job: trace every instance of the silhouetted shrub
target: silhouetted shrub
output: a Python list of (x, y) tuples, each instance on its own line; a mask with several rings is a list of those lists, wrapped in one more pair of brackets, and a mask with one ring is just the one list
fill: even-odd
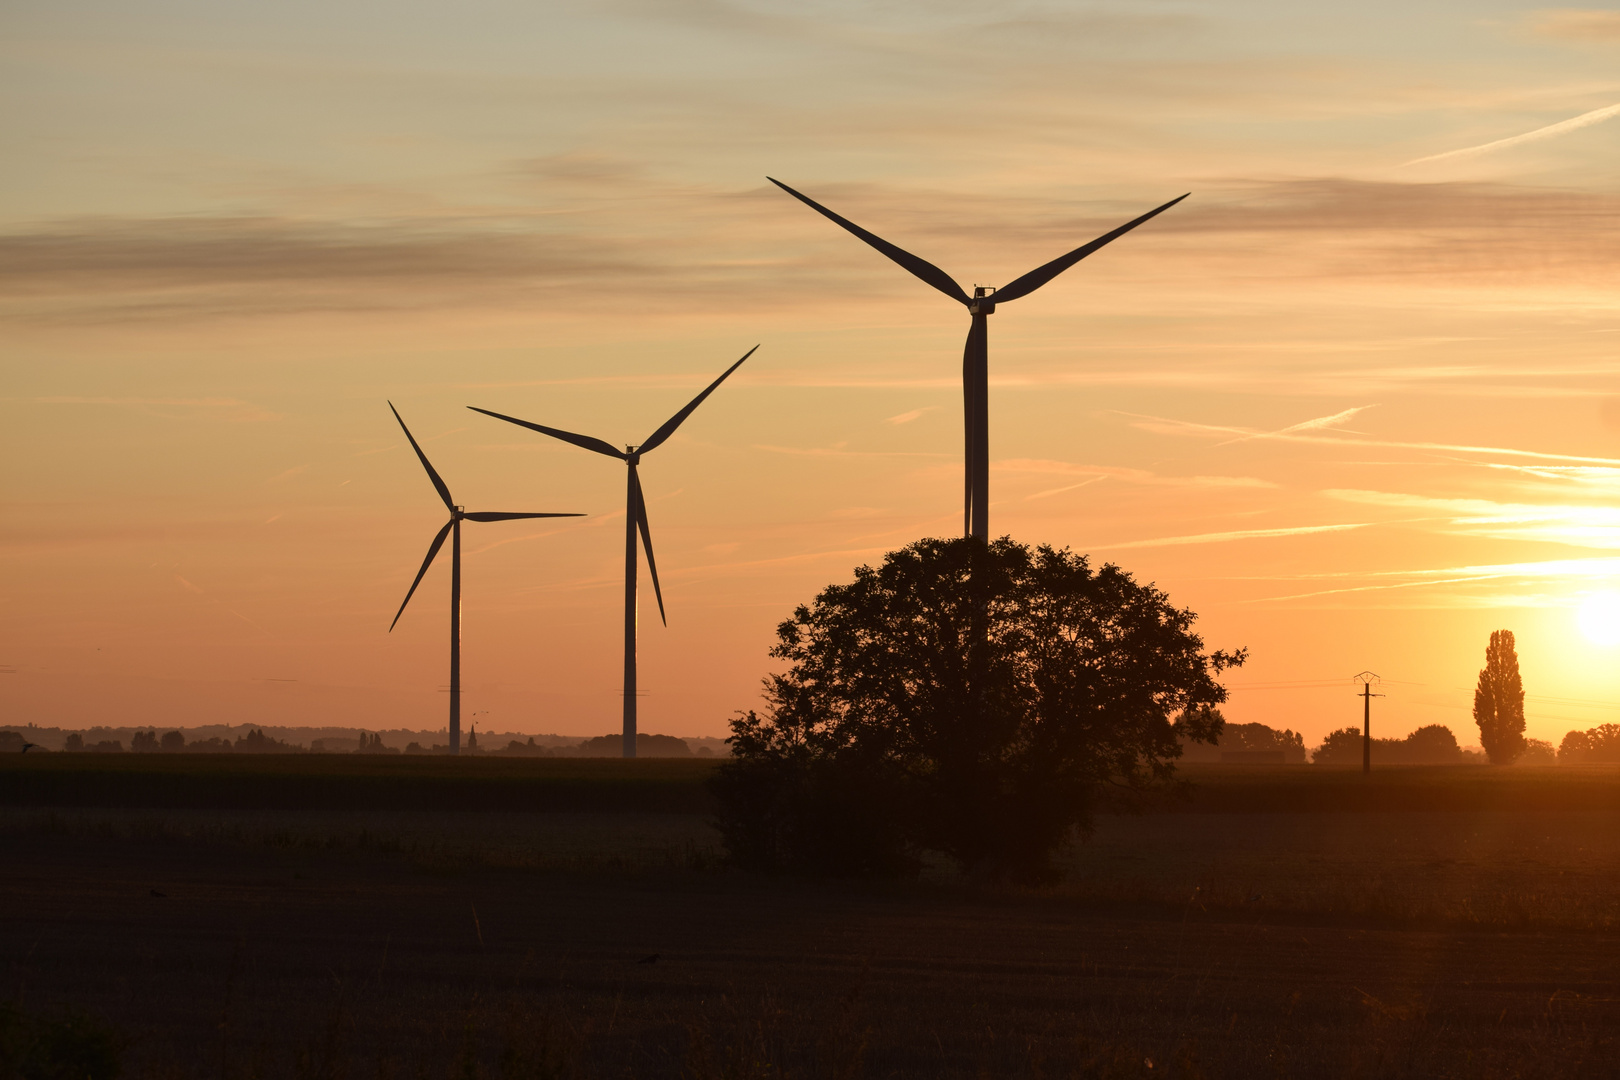
[(549, 748), (535, 744), (535, 739), (531, 736), (526, 743), (515, 740), (510, 740), (506, 748), (497, 752), (505, 756), (530, 757), (543, 757), (552, 756)]
[[(691, 749), (684, 740), (673, 736), (636, 733), (636, 757), (691, 757)], [(623, 734), (609, 734), (588, 739), (575, 747), (564, 750), (563, 756), (594, 757), (623, 757)]]
[(234, 752), (253, 753), (288, 753), (301, 752), (303, 747), (296, 747), (281, 740), (266, 736), (259, 729), (251, 729), (244, 735), (238, 738), (232, 748)]
[(1217, 705), (1227, 695), (1211, 676), (1244, 660), (1243, 652), (1206, 654), (1191, 626), (1195, 617), (1111, 564), (1093, 572), (1087, 558), (1044, 546), (1034, 550), (1004, 538), (987, 545), (971, 539), (925, 540), (888, 555), (880, 568), (860, 567), (852, 584), (831, 586), (781, 625), (771, 656), (789, 662), (789, 671), (766, 679), (766, 712), (751, 712), (732, 721), (732, 759), (720, 766), (711, 786), (720, 803), (719, 824), (733, 861), (748, 867), (852, 873), (904, 865), (921, 848), (943, 852), (973, 872), (1024, 879), (1042, 879), (1058, 844), (1088, 821), (1093, 791), (1103, 783), (1149, 786), (1170, 779), (1181, 737), (1211, 742), (1221, 730)]
[(1620, 763), (1620, 725), (1604, 724), (1583, 732), (1571, 731), (1566, 734), (1558, 750), (1558, 764), (1609, 764)]
[(0, 732), (0, 753), (22, 753), (27, 745), (27, 741), (23, 735), (13, 731), (5, 730)]
[(401, 751), (385, 745), (380, 734), (373, 734), (361, 731), (359, 735), (358, 746), (355, 753), (364, 754), (397, 754)]
[(1556, 764), (1558, 759), (1556, 751), (1550, 742), (1540, 739), (1530, 738), (1525, 740), (1525, 751), (1515, 764), (1525, 765), (1551, 765)]
[[(1442, 725), (1427, 725), (1414, 731), (1402, 739), (1376, 738), (1372, 740), (1371, 758), (1374, 764), (1460, 764), (1464, 762), (1464, 754), (1450, 729)], [(1312, 755), (1312, 763), (1341, 765), (1360, 764), (1363, 759), (1363, 734), (1361, 729), (1351, 727), (1331, 732)]]
[(1305, 762), (1307, 756), (1302, 735), (1289, 729), (1278, 730), (1262, 723), (1232, 724), (1223, 721), (1218, 742), (1214, 745), (1184, 740), (1182, 744), (1183, 760), (1189, 762), (1219, 762), (1224, 752), (1280, 752), (1285, 763), (1300, 764)]
[(912, 831), (905, 828), (908, 779), (904, 771), (876, 756), (853, 751), (821, 756), (804, 747), (780, 747), (775, 742), (771, 723), (751, 711), (733, 722), (733, 757), (719, 768), (709, 785), (721, 808), (717, 824), (732, 862), (752, 869), (806, 871), (842, 876), (879, 876), (914, 870), (917, 864), (908, 841)]

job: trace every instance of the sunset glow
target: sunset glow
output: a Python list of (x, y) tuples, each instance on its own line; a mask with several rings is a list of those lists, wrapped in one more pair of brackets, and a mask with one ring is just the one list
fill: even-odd
[(1606, 647), (1620, 646), (1620, 593), (1607, 592), (1595, 594), (1586, 599), (1579, 609), (1579, 624), (1584, 635), (1594, 644)]
[(1370, 668), (1387, 679), (1380, 720), (1393, 735), (1441, 722), (1472, 744), (1471, 688), (1492, 630), (1516, 631), (1533, 736), (1555, 742), (1620, 710), (1620, 667), (1571, 660), (1620, 636), (1609, 589), (1620, 565), (1620, 96), (1616, 44), (1570, 12), (1501, 6), (951, 4), (471, 5), (451, 18), (433, 5), (112, 4), (11, 4), (0, 46), (12, 78), (0, 231), (5, 366), (0, 706), (37, 724), (299, 722), (428, 728), (444, 724), (447, 571), (435, 565), (392, 635), (387, 631), (442, 509), (384, 402), (391, 399), (467, 506), (575, 508), (591, 516), (468, 532), (463, 609), (465, 710), (496, 730), (601, 734), (618, 728), (624, 489), (612, 461), (467, 411), (471, 405), (625, 443), (644, 435), (756, 341), (761, 349), (660, 451), (645, 490), (669, 627), (643, 597), (640, 638), (643, 731), (722, 736), (733, 711), (756, 706), (775, 625), (822, 588), (911, 540), (961, 530), (963, 311), (765, 181), (771, 174), (971, 284), (998, 285), (1185, 191), (1191, 197), (989, 320), (991, 532), (1066, 546), (1121, 565), (1195, 611), (1209, 648), (1250, 648), (1225, 713), (1321, 736), (1360, 718), (1348, 676)]

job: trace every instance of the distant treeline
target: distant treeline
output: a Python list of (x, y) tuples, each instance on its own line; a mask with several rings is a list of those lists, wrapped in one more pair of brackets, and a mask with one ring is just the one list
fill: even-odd
[(1183, 743), (1182, 760), (1190, 762), (1233, 762), (1303, 764), (1306, 760), (1306, 750), (1302, 734), (1287, 729), (1280, 731), (1260, 723), (1235, 724), (1225, 723), (1217, 745), (1193, 741)]
[(1620, 764), (1620, 724), (1604, 724), (1583, 732), (1574, 730), (1566, 734), (1558, 750), (1559, 763), (1578, 764)]
[[(30, 726), (0, 732), (0, 753), (57, 750), (94, 753), (282, 753), (447, 754), (447, 733), (396, 731), (384, 733), (350, 729), (245, 728), (238, 734), (187, 735), (183, 730), (97, 728), (79, 732)], [(1193, 763), (1264, 763), (1354, 765), (1362, 760), (1361, 729), (1350, 727), (1331, 732), (1318, 747), (1308, 750), (1300, 733), (1258, 723), (1226, 724), (1218, 744), (1184, 743), (1181, 761)], [(617, 733), (588, 738), (549, 735), (514, 737), (510, 732), (496, 737), (470, 732), (462, 754), (493, 757), (610, 758), (622, 755), (622, 736)], [(1383, 764), (1485, 764), (1482, 752), (1461, 747), (1452, 731), (1443, 725), (1427, 725), (1400, 739), (1373, 738), (1372, 761)], [(1531, 739), (1519, 764), (1620, 764), (1620, 724), (1604, 724), (1588, 730), (1568, 732), (1557, 749), (1544, 740)], [(671, 758), (725, 756), (724, 740), (644, 734), (637, 735), (637, 757)], [(306, 743), (291, 741), (297, 733), (343, 730), (342, 734), (313, 737)]]
[[(1466, 751), (1459, 744), (1453, 732), (1447, 727), (1438, 724), (1421, 727), (1403, 738), (1373, 738), (1371, 749), (1371, 760), (1377, 764), (1486, 764), (1485, 755), (1479, 751)], [(1363, 761), (1363, 732), (1360, 728), (1348, 727), (1330, 733), (1312, 755), (1313, 764), (1356, 765)]]
[[(1363, 755), (1363, 734), (1360, 728), (1349, 727), (1331, 732), (1319, 746), (1308, 752), (1301, 735), (1289, 729), (1279, 730), (1260, 723), (1226, 724), (1217, 744), (1183, 743), (1182, 762), (1270, 763), (1341, 765), (1359, 765)], [(1486, 757), (1480, 750), (1461, 747), (1450, 728), (1436, 724), (1419, 728), (1403, 738), (1373, 738), (1370, 757), (1375, 764), (1486, 764)], [(1620, 763), (1620, 725), (1608, 724), (1583, 732), (1571, 731), (1557, 749), (1544, 740), (1530, 739), (1518, 764), (1537, 765)]]
[[(447, 733), (410, 731), (372, 732), (356, 729), (221, 727), (189, 729), (94, 728), (84, 732), (31, 726), (0, 732), (0, 752), (138, 753), (379, 754), (447, 754)], [(495, 737), (470, 731), (462, 750), (463, 755), (510, 757), (621, 757), (623, 736), (616, 734), (587, 738), (552, 735), (522, 736), (507, 732)], [(665, 735), (637, 734), (637, 752), (639, 757), (685, 757), (724, 756), (726, 749), (722, 739), (700, 737), (688, 739)]]

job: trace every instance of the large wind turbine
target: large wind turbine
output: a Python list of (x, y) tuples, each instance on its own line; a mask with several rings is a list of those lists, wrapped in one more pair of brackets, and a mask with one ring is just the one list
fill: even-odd
[(964, 349), (963, 372), (965, 439), (964, 534), (988, 541), (988, 481), (987, 318), (999, 305), (1028, 295), (1082, 259), (1188, 197), (1181, 196), (1028, 273), (999, 289), (976, 286), (971, 297), (940, 268), (876, 236), (772, 177), (766, 179), (859, 238), (926, 283), (964, 305), (972, 318)]
[(756, 345), (639, 445), (627, 445), (623, 451), (602, 440), (545, 426), (487, 410), (470, 407), (479, 412), (625, 462), (628, 466), (625, 551), (623, 697), (623, 757), (636, 757), (637, 709), (637, 531), (645, 551), (662, 621), (667, 625), (650, 537), (650, 530), (638, 470), (642, 456), (665, 442), (689, 415), (732, 373), (758, 349)]
[(448, 535), (452, 535), (449, 745), (451, 754), (458, 754), (460, 747), (461, 528), (462, 520), (485, 522), (585, 515), (571, 513), (467, 512), (455, 503), (445, 483), (431, 464), (390, 401), (390, 407), (450, 515), (450, 519), (434, 537), (423, 563), (389, 628), (391, 632)]

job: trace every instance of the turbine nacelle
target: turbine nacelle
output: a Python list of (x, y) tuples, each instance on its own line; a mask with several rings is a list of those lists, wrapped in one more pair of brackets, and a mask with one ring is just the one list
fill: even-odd
[(849, 232), (929, 286), (965, 306), (973, 319), (964, 348), (963, 371), (965, 459), (964, 482), (964, 534), (988, 541), (988, 365), (987, 325), (983, 317), (994, 313), (998, 304), (1017, 300), (1033, 292), (1091, 254), (1182, 201), (1187, 195), (1180, 196), (1018, 277), (1001, 288), (975, 286), (971, 297), (951, 276), (937, 266), (872, 233), (774, 178), (766, 177), (778, 188)]
[(661, 446), (706, 398), (757, 350), (757, 344), (726, 370), (683, 408), (671, 417), (640, 444), (625, 444), (623, 451), (605, 440), (543, 425), (476, 407), (472, 410), (599, 454), (625, 462), (627, 466), (626, 502), (624, 704), (624, 757), (635, 757), (636, 716), (637, 542), (645, 553), (661, 621), (667, 623), (651, 538), (646, 503), (638, 471), (643, 455)]

